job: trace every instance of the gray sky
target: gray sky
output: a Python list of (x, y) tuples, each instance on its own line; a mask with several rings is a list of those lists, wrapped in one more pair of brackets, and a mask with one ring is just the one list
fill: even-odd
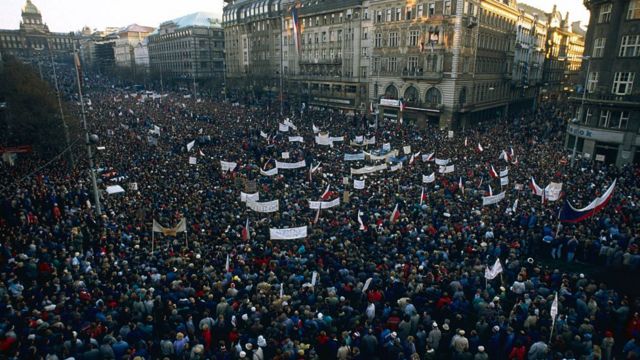
[[(52, 31), (64, 32), (78, 30), (87, 25), (93, 28), (103, 29), (108, 26), (122, 27), (134, 23), (141, 25), (157, 27), (161, 22), (198, 11), (207, 11), (222, 14), (222, 0), (31, 0), (39, 8), (43, 16), (43, 21), (47, 23)], [(582, 20), (584, 25), (588, 22), (589, 14), (581, 0), (523, 0), (523, 2), (549, 12), (554, 3), (558, 3), (558, 8), (563, 14), (569, 10), (571, 21)], [(0, 29), (18, 29), (20, 20), (20, 11), (26, 0), (0, 0)]]

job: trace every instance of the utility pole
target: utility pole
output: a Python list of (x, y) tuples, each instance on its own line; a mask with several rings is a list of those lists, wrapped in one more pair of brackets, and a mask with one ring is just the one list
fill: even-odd
[[(582, 118), (584, 114), (584, 106), (588, 89), (587, 90), (591, 62), (589, 56), (583, 56), (582, 59), (588, 61), (587, 71), (586, 71), (582, 97), (577, 119), (578, 122), (582, 121)], [(572, 152), (571, 162), (570, 164), (572, 168), (574, 167), (577, 150), (578, 137), (577, 134), (574, 134), (574, 142)]]
[(94, 166), (93, 157), (89, 133), (86, 119), (85, 108), (83, 97), (81, 81), (80, 60), (74, 46), (74, 58), (78, 91), (81, 107), (81, 111), (87, 151), (89, 163), (89, 167), (91, 181), (94, 194), (94, 200), (96, 208), (96, 217), (101, 217), (102, 213), (100, 198), (98, 191)]
[(49, 52), (52, 69), (53, 69), (54, 83), (56, 91), (60, 114), (64, 129), (67, 152), (69, 163), (70, 168), (74, 168), (74, 162), (73, 153), (70, 148), (70, 138), (68, 126), (65, 119), (61, 100), (61, 96), (59, 86), (55, 64), (49, 41), (47, 38), (47, 47)]

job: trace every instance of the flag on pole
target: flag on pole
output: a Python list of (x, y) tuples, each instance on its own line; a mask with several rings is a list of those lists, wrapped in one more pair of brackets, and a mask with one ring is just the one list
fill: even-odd
[(398, 208), (398, 204), (396, 204), (394, 209), (390, 217), (390, 221), (392, 224), (395, 223), (399, 219), (400, 215)]
[(464, 195), (464, 185), (461, 177), (460, 176), (458, 186), (460, 189), (462, 194)]
[(466, 136), (464, 142), (464, 147), (467, 147), (468, 145), (468, 139)]
[(249, 225), (249, 221), (247, 217), (245, 225), (242, 230), (242, 237), (243, 241), (245, 241), (249, 240), (250, 236)]
[(320, 198), (323, 200), (327, 200), (331, 197), (332, 193), (330, 190), (330, 184), (328, 184), (326, 189), (323, 193)]
[(230, 270), (230, 259), (229, 254), (226, 255), (225, 272), (229, 272)]
[(487, 266), (485, 270), (485, 278), (489, 280), (491, 280), (498, 276), (503, 270), (499, 257), (491, 268)]
[(558, 296), (556, 291), (555, 295), (554, 300), (551, 306), (550, 313), (551, 316), (553, 321), (555, 321), (555, 319), (558, 314)]
[(491, 186), (489, 185), (488, 184), (489, 196), (493, 196), (493, 192)]
[(491, 164), (491, 166), (489, 171), (489, 175), (493, 178), (497, 178), (499, 177), (497, 172)]
[(359, 210), (358, 212), (358, 216), (359, 230), (364, 231), (368, 230), (367, 229), (367, 226), (364, 224), (362, 219), (361, 216), (363, 214), (362, 211)]
[(534, 195), (540, 196), (544, 196), (543, 195), (545, 191), (541, 187), (536, 184), (535, 180), (532, 175), (529, 185), (530, 189), (533, 191)]
[(192, 141), (187, 144), (187, 151), (192, 151), (190, 150), (194, 147), (195, 143), (195, 140)]
[(499, 156), (499, 160), (503, 160), (507, 162), (509, 162), (508, 156), (506, 151), (504, 150), (502, 150)]
[(559, 217), (561, 222), (576, 223), (584, 220), (594, 215), (603, 209), (611, 199), (616, 185), (617, 180), (616, 178), (603, 195), (595, 199), (587, 206), (581, 209), (577, 209), (572, 206), (566, 198), (563, 207), (560, 212)]
[(424, 187), (422, 187), (420, 198), (420, 205), (422, 205), (425, 200), (426, 202), (427, 197), (424, 191)]
[(281, 299), (284, 295), (284, 290), (283, 283), (281, 283), (280, 288), (280, 293), (279, 295)]

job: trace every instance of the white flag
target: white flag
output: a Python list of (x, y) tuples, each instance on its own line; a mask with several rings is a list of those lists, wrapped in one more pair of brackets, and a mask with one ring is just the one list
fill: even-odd
[(498, 276), (503, 270), (502, 266), (499, 259), (495, 259), (497, 260), (491, 268), (487, 267), (485, 270), (485, 277), (489, 280), (491, 280)]
[(187, 150), (190, 151), (192, 151), (190, 150), (194, 147), (195, 143), (195, 140), (192, 141), (187, 144)]
[(368, 289), (369, 288), (372, 281), (372, 278), (371, 277), (366, 280), (362, 290), (363, 293), (365, 293)]
[(550, 313), (551, 316), (554, 321), (558, 313), (558, 300), (557, 291), (555, 294), (554, 300), (551, 306)]

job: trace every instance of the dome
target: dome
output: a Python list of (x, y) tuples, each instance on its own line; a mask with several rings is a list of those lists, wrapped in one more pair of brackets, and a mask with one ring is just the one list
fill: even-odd
[(30, 1), (32, 0), (27, 0), (26, 4), (22, 7), (22, 13), (25, 14), (40, 14), (40, 12), (36, 6)]

